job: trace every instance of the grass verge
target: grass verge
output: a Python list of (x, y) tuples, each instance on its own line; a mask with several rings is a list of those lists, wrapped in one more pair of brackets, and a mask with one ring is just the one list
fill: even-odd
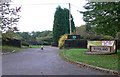
[(21, 47), (8, 46), (3, 46), (1, 47), (2, 49), (3, 54), (4, 53), (11, 52), (15, 51), (13, 52), (18, 52), (22, 49), (27, 49), (23, 47), (19, 48)]
[(40, 48), (40, 45), (31, 45), (28, 47), (33, 48)]
[(26, 46), (22, 46), (21, 48), (19, 47), (10, 46), (4, 45), (5, 46), (0, 46), (1, 50), (2, 48), (2, 53), (14, 52), (12, 51), (17, 52), (18, 52), (22, 50), (22, 49), (33, 48), (40, 48), (40, 46), (38, 45), (30, 45), (30, 47)]
[(68, 49), (61, 49), (63, 50), (59, 50), (61, 51), (60, 54), (60, 56), (61, 54), (63, 58), (63, 55), (69, 59), (69, 60), (74, 61), (82, 62), (87, 64), (96, 66), (108, 69), (113, 70), (120, 71), (119, 67), (118, 69), (119, 65), (120, 60), (119, 62), (120, 56), (120, 51), (119, 49), (117, 54), (105, 55), (88, 55), (84, 53), (88, 50), (86, 49), (72, 49), (66, 50)]

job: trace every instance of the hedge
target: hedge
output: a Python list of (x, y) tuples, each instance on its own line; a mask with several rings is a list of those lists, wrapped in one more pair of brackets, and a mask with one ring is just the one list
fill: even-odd
[(68, 39), (66, 40), (65, 41), (65, 48), (87, 48), (87, 40), (76, 40), (72, 39)]
[(120, 40), (117, 40), (117, 49), (119, 49), (120, 51)]
[(13, 39), (8, 39), (6, 40), (2, 40), (2, 45), (6, 45), (10, 46), (21, 47), (21, 40)]

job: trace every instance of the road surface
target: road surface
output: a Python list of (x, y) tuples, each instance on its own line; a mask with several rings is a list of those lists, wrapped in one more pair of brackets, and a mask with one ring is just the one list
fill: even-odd
[(9, 54), (5, 55), (2, 56), (2, 74), (5, 75), (105, 75), (107, 74), (96, 70), (95, 70), (87, 68), (78, 67), (77, 65), (73, 64), (70, 63), (63, 60), (59, 55), (59, 49), (54, 47), (50, 47), (48, 46), (43, 49), (45, 50), (41, 50), (40, 48), (34, 48), (26, 49), (20, 52), (16, 53)]

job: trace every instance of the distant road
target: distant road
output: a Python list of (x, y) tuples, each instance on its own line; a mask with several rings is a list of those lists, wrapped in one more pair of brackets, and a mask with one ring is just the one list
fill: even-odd
[(3, 55), (2, 60), (2, 74), (5, 75), (106, 75), (106, 73), (101, 72), (94, 70), (91, 69), (78, 67), (78, 66), (74, 64), (70, 64), (70, 63), (65, 61), (60, 58), (59, 53), (59, 49), (54, 47), (53, 47), (48, 46), (43, 49), (45, 50), (42, 50), (39, 48), (26, 49), (21, 52), (5, 55)]

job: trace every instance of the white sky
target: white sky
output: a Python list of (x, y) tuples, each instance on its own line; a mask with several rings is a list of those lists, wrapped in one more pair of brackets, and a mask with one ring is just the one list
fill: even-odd
[(56, 9), (58, 6), (59, 5), (64, 8), (69, 8), (68, 2), (69, 3), (71, 3), (71, 13), (73, 16), (75, 24), (75, 26), (79, 26), (85, 24), (85, 23), (82, 18), (82, 14), (81, 14), (76, 10), (82, 11), (84, 10), (83, 6), (85, 5), (86, 1), (84, 0), (11, 0), (14, 2), (12, 3), (16, 5), (20, 5), (22, 6), (20, 15), (21, 15), (20, 21), (19, 22), (17, 26), (20, 31), (29, 31), (29, 32), (33, 31), (37, 31), (52, 30), (53, 26), (54, 14), (56, 10)]

